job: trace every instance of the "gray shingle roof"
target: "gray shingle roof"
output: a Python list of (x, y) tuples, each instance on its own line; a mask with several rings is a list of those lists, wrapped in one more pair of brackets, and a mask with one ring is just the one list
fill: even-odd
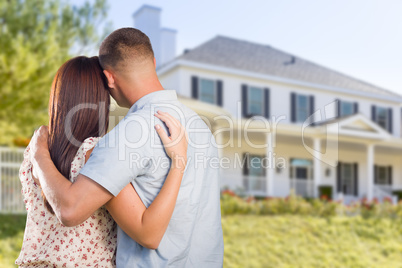
[(222, 36), (218, 36), (189, 51), (177, 58), (181, 59), (231, 68), (286, 78), (334, 87), (354, 90), (378, 94), (384, 96), (393, 96), (401, 98), (401, 96), (393, 92), (351, 77), (279, 50), (268, 46)]

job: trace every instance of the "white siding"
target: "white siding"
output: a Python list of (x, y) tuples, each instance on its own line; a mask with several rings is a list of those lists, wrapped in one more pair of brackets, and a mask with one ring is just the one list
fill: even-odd
[[(393, 135), (397, 137), (401, 136), (400, 124), (401, 120), (400, 104), (386, 101), (341, 93), (337, 94), (324, 90), (320, 90), (260, 79), (245, 77), (212, 71), (181, 66), (160, 76), (163, 86), (166, 88), (176, 89), (178, 93), (191, 98), (191, 76), (196, 76), (215, 80), (219, 79), (223, 81), (223, 107), (230, 112), (233, 116), (237, 116), (241, 114), (237, 107), (241, 107), (238, 103), (241, 99), (241, 85), (245, 84), (253, 86), (270, 88), (270, 112), (271, 116), (279, 116), (284, 115), (288, 118), (280, 122), (290, 123), (290, 96), (291, 92), (315, 96), (315, 109), (323, 109), (327, 105), (338, 99), (353, 102), (358, 102), (359, 108), (359, 112), (371, 120), (371, 105), (375, 105), (389, 108), (393, 107)], [(333, 113), (327, 114), (327, 119), (335, 115), (335, 109)]]

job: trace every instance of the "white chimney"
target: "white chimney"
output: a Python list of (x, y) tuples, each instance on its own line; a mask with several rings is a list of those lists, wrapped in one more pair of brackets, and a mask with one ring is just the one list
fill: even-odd
[(161, 65), (168, 62), (173, 59), (176, 55), (176, 35), (177, 31), (172, 29), (165, 28), (161, 28), (161, 45), (162, 43), (161, 50)]
[(161, 8), (156, 7), (148, 5), (144, 5), (133, 14), (134, 22), (134, 27), (140, 30), (146, 34), (150, 39), (154, 52), (156, 60), (157, 67), (161, 66), (168, 61), (174, 58), (176, 54), (176, 32), (177, 31), (165, 28), (161, 28), (161, 21), (160, 17), (161, 12)]

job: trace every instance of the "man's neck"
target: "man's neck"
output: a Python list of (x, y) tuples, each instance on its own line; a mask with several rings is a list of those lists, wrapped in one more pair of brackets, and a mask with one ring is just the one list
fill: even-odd
[(164, 89), (158, 80), (150, 82), (146, 83), (138, 83), (129, 89), (127, 98), (129, 102), (130, 106), (134, 105), (138, 100), (147, 95), (154, 92), (160, 91)]

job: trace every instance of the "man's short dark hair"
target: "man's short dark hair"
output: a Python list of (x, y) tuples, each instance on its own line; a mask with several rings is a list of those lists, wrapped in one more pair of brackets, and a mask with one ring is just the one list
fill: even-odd
[(123, 70), (132, 64), (146, 60), (153, 60), (154, 54), (150, 40), (148, 36), (136, 28), (121, 28), (111, 33), (102, 43), (99, 50), (99, 60), (103, 69), (111, 68), (118, 71)]

